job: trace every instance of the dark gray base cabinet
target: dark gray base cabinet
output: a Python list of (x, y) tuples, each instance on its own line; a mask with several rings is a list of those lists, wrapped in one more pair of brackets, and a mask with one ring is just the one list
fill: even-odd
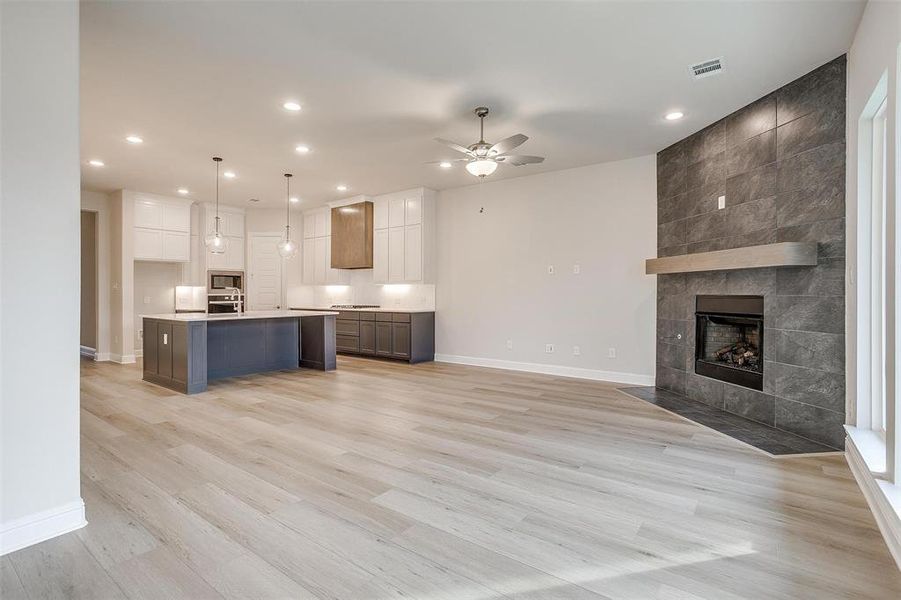
[(396, 359), (414, 363), (434, 360), (434, 313), (372, 312), (340, 311), (336, 323), (336, 350), (340, 353)]
[(175, 322), (145, 318), (143, 328), (143, 379), (188, 394), (201, 392), (207, 390), (207, 322)]

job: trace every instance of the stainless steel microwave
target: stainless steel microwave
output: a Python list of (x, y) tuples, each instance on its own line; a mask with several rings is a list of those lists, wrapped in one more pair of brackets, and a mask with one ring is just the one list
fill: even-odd
[(209, 291), (223, 290), (224, 291), (230, 291), (235, 289), (243, 291), (244, 271), (208, 271), (209, 286), (208, 287)]

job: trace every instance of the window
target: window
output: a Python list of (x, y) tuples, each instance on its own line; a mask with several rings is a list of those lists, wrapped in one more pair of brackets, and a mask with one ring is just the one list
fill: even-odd
[(887, 99), (883, 98), (871, 120), (870, 181), (870, 207), (871, 211), (870, 230), (870, 302), (871, 370), (870, 391), (871, 405), (870, 409), (871, 427), (884, 438), (886, 426), (886, 384), (885, 372), (886, 346), (886, 217), (887, 170), (886, 160), (887, 126), (886, 113)]

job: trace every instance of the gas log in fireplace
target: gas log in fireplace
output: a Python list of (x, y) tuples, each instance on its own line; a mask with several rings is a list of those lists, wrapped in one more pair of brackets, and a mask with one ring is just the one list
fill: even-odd
[(764, 329), (763, 296), (718, 296), (698, 295), (696, 301), (695, 373), (756, 390), (762, 390), (764, 361), (763, 351)]

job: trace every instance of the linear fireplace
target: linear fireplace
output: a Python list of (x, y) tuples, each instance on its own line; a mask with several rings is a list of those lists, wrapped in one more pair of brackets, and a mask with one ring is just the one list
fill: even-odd
[(696, 301), (695, 373), (756, 390), (763, 390), (763, 378), (764, 358), (763, 354), (764, 324), (762, 296), (718, 296), (698, 295)]

